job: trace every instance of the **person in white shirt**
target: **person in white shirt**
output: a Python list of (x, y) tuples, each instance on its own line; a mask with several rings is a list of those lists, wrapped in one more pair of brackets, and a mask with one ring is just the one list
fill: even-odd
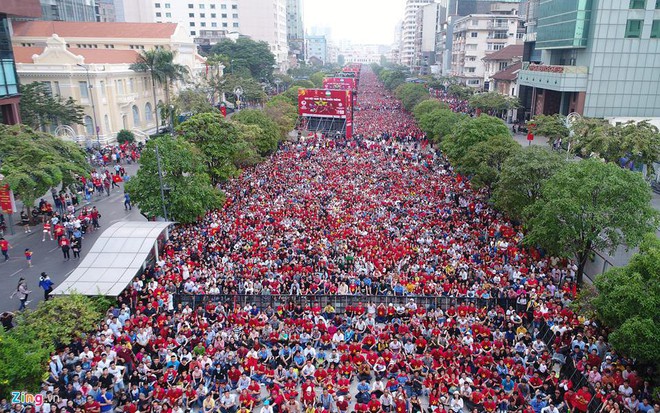
[(458, 413), (462, 411), (464, 407), (464, 403), (463, 400), (458, 392), (454, 392), (452, 400), (451, 398), (450, 407), (450, 408), (454, 413)]

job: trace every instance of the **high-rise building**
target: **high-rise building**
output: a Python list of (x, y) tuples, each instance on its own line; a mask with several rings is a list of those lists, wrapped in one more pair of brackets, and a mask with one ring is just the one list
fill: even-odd
[(485, 83), (486, 66), (483, 59), (491, 54), (501, 50), (510, 45), (522, 44), (525, 31), (524, 26), (524, 20), (518, 16), (517, 9), (509, 10), (504, 10), (498, 13), (484, 14), (473, 14), (459, 18), (455, 22), (453, 29), (451, 74), (470, 87), (489, 89)]
[(305, 59), (304, 55), (305, 47), (303, 17), (303, 5), (302, 0), (287, 0), (286, 8), (287, 20), (287, 36), (289, 49), (289, 53), (295, 55), (298, 61), (304, 61)]
[(323, 64), (328, 63), (328, 45), (327, 40), (325, 36), (314, 36), (308, 35), (306, 38), (306, 57), (308, 61), (315, 59), (317, 59)]
[(527, 109), (527, 116), (560, 113), (565, 115), (574, 112), (590, 117), (619, 118), (647, 118), (660, 116), (660, 77), (658, 73), (658, 64), (660, 57), (660, 0), (610, 0), (588, 1), (562, 0), (532, 0), (530, 4), (523, 67), (519, 74), (520, 96)]
[(10, 26), (11, 23), (9, 19), (13, 17), (36, 18), (41, 17), (41, 8), (38, 0), (3, 0), (0, 3), (0, 123), (9, 124), (15, 124), (20, 123), (20, 114), (19, 107), (20, 99), (18, 78), (15, 66), (15, 59), (12, 46), (12, 42)]
[(287, 24), (286, 0), (125, 0), (115, 0), (122, 2), (122, 8), (125, 21), (130, 22), (173, 22), (182, 24), (199, 45), (210, 45), (222, 38), (234, 38), (238, 35), (244, 35), (258, 41), (264, 41), (268, 43), (280, 70), (287, 70), (288, 64)]
[(123, 21), (123, 12), (121, 14), (122, 20), (118, 20), (117, 6), (122, 2), (112, 0), (96, 0), (96, 4), (95, 8), (96, 14), (96, 22), (112, 22)]
[(400, 50), (399, 54), (400, 64), (410, 67), (412, 67), (415, 61), (415, 41), (417, 30), (417, 13), (420, 8), (434, 2), (433, 0), (407, 0), (405, 7), (404, 17), (402, 25), (402, 31), (400, 45)]
[(52, 21), (96, 21), (97, 19), (95, 0), (41, 0), (42, 15), (40, 19)]
[(436, 50), (437, 34), (440, 29), (441, 22), (446, 14), (446, 9), (442, 3), (437, 2), (422, 6), (418, 10), (417, 15), (415, 39), (414, 45), (415, 49), (415, 58), (413, 62), (413, 72), (422, 75), (427, 75), (431, 73), (431, 67), (435, 65), (436, 61)]

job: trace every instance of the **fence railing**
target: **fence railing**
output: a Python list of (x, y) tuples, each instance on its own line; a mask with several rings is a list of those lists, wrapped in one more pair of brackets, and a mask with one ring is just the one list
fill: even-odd
[[(562, 361), (563, 363), (560, 372), (561, 379), (569, 380), (573, 385), (573, 389), (576, 391), (583, 386), (587, 386), (590, 392), (592, 397), (587, 406), (588, 413), (597, 413), (603, 404), (599, 399), (595, 397), (595, 389), (589, 382), (584, 374), (577, 369), (573, 360), (570, 356), (570, 350), (567, 350)], [(540, 325), (538, 335), (548, 348), (551, 348), (556, 335), (549, 325), (543, 320)]]
[(356, 306), (361, 303), (365, 306), (370, 302), (380, 305), (406, 305), (410, 300), (414, 301), (418, 308), (422, 307), (426, 309), (437, 308), (446, 310), (452, 306), (456, 307), (462, 304), (468, 305), (473, 304), (478, 308), (493, 308), (499, 305), (506, 309), (511, 306), (520, 311), (525, 311), (526, 306), (517, 306), (516, 300), (507, 298), (479, 298), (444, 296), (400, 295), (208, 295), (199, 295), (178, 293), (174, 297), (174, 304), (190, 305), (192, 308), (209, 303), (216, 303), (245, 306), (249, 304), (261, 308), (285, 306), (291, 303), (295, 306), (299, 304), (303, 307), (316, 305), (322, 308), (329, 304), (333, 306), (338, 314), (344, 313), (347, 306)]

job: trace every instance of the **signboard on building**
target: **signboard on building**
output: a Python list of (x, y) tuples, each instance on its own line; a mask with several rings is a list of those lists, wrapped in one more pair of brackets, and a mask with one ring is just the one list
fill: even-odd
[(349, 117), (352, 118), (352, 92), (348, 90), (314, 89), (299, 89), (298, 100), (299, 116), (319, 117), (338, 118), (345, 119)]
[(12, 214), (17, 211), (13, 191), (10, 190), (9, 185), (2, 185), (0, 188), (0, 208), (4, 213), (8, 214)]

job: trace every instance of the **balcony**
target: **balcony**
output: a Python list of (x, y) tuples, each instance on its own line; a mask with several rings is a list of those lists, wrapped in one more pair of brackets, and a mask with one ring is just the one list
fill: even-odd
[(588, 68), (583, 66), (536, 65), (534, 64), (524, 63), (523, 68), (518, 75), (518, 83), (521, 85), (545, 89), (562, 92), (586, 92), (588, 77)]

